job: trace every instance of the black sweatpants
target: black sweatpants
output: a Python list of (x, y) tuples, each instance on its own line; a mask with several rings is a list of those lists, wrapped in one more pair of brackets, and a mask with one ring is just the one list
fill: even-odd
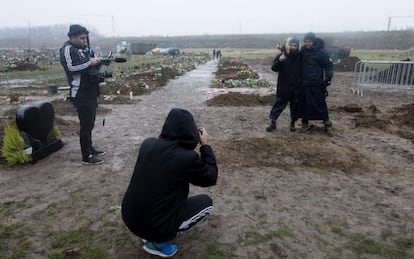
[(195, 225), (202, 220), (211, 213), (213, 209), (212, 204), (212, 200), (209, 196), (204, 194), (193, 196), (188, 198), (185, 205), (179, 213), (179, 219), (182, 223), (179, 227), (178, 232), (186, 231)]
[(82, 155), (82, 158), (85, 158), (92, 154), (92, 131), (94, 127), (97, 106), (97, 102), (96, 98), (92, 99), (76, 99), (76, 98), (72, 100), (73, 105), (76, 107), (79, 119), (80, 125), (80, 143)]

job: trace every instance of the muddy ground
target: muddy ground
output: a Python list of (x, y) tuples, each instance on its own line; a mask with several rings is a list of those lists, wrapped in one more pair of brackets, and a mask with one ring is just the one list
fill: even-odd
[[(251, 90), (245, 95), (221, 92), (211, 93), (207, 91), (216, 69), (215, 62), (210, 62), (178, 78), (150, 94), (137, 97), (132, 104), (102, 104), (108, 112), (99, 114), (93, 134), (95, 146), (107, 151), (104, 165), (84, 166), (80, 164), (79, 140), (76, 134), (63, 134), (64, 148), (35, 164), (11, 168), (2, 165), (0, 176), (0, 257), (61, 258), (154, 258), (143, 251), (140, 239), (130, 234), (122, 222), (119, 207), (130, 178), (140, 145), (145, 138), (158, 135), (168, 111), (175, 106), (191, 110), (199, 125), (207, 128), (211, 145), (216, 154), (220, 171), (217, 186), (207, 188), (191, 187), (191, 194), (207, 193), (213, 198), (215, 211), (208, 219), (174, 240), (179, 245), (179, 251), (175, 258), (414, 258), (414, 252), (414, 133), (414, 92), (407, 90), (367, 90), (362, 98), (350, 92), (352, 73), (337, 73), (330, 88), (328, 103), (334, 127), (332, 138), (324, 133), (319, 121), (310, 132), (290, 132), (288, 128), (289, 116), (287, 109), (279, 118), (277, 132), (268, 133), (264, 130), (267, 125), (272, 97), (265, 97), (275, 92), (264, 89)], [(256, 63), (251, 65), (261, 76), (275, 83), (277, 77), (265, 66)], [(76, 121), (76, 115), (67, 113), (63, 118)]]

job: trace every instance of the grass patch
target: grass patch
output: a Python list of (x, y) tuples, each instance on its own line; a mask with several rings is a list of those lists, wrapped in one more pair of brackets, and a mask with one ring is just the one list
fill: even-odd
[(414, 255), (409, 254), (409, 250), (414, 247), (414, 242), (412, 239), (408, 239), (402, 238), (398, 239), (391, 244), (381, 241), (375, 240), (367, 236), (368, 235), (357, 233), (359, 234), (354, 234), (349, 237), (350, 239), (348, 243), (347, 242), (347, 247), (352, 250), (356, 254), (361, 256), (365, 254), (376, 255), (388, 258), (408, 258)]
[(413, 56), (410, 53), (404, 50), (352, 50), (350, 56), (355, 56), (362, 60), (374, 60), (376, 61), (380, 60), (393, 61), (398, 61), (407, 58), (411, 58), (412, 60)]
[(52, 203), (50, 204), (49, 204), (46, 210), (46, 216), (51, 217), (49, 216), (53, 216), (55, 215), (59, 212), (58, 205), (57, 203)]
[(15, 215), (18, 210), (30, 208), (34, 205), (27, 201), (30, 199), (28, 198), (23, 199), (25, 200), (19, 201), (10, 201), (2, 203), (0, 203), (1, 208), (0, 213), (0, 220), (1, 218), (5, 218)]
[(252, 231), (246, 232), (239, 236), (238, 242), (243, 245), (246, 246), (257, 245), (261, 244), (266, 243), (274, 239), (274, 238), (283, 239), (287, 238), (288, 237), (293, 239), (294, 235), (292, 231), (289, 227), (282, 223), (279, 223), (278, 229), (277, 230), (265, 233), (261, 233), (258, 231)]
[(274, 233), (275, 237), (277, 237), (281, 239), (285, 239), (283, 238), (288, 237), (292, 238), (294, 237), (294, 233), (292, 231), (288, 226), (283, 223), (278, 223), (279, 227)]
[(48, 235), (55, 239), (52, 242), (52, 249), (48, 253), (48, 258), (53, 259), (67, 258), (69, 256), (73, 256), (83, 258), (93, 258), (100, 259), (113, 258), (113, 256), (107, 252), (105, 248), (95, 245), (90, 241), (96, 239), (94, 237), (96, 233), (90, 230), (86, 229), (78, 229), (76, 230), (58, 232), (48, 231)]
[(209, 239), (211, 240), (207, 241), (206, 250), (206, 255), (204, 258), (208, 259), (212, 259), (231, 258), (235, 258), (235, 255), (230, 252), (223, 249), (222, 245), (215, 240), (213, 239)]
[(345, 230), (349, 228), (349, 224), (345, 220), (337, 218), (334, 218), (330, 220), (327, 223), (332, 233), (336, 234), (340, 236), (344, 236), (346, 235), (346, 231)]
[(19, 224), (15, 224), (7, 226), (0, 225), (0, 258), (23, 258), (27, 257), (26, 252), (30, 248), (30, 244), (28, 240), (29, 236), (33, 235), (32, 230), (26, 226)]
[(263, 234), (258, 231), (251, 231), (244, 233), (244, 235), (239, 237), (238, 243), (239, 242), (243, 245), (247, 246), (252, 245), (256, 245), (267, 242), (268, 241), (274, 236), (273, 233), (269, 233)]
[(325, 227), (326, 226), (322, 226), (317, 223), (310, 217), (305, 217), (304, 220), (305, 224), (312, 227), (317, 233), (321, 235), (325, 235), (326, 234)]

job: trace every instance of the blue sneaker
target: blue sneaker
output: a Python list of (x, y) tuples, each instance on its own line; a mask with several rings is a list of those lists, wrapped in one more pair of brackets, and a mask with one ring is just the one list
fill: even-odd
[(171, 244), (167, 243), (169, 242), (158, 243), (146, 241), (143, 247), (143, 249), (146, 251), (151, 254), (160, 256), (161, 257), (172, 257), (178, 250), (177, 245)]

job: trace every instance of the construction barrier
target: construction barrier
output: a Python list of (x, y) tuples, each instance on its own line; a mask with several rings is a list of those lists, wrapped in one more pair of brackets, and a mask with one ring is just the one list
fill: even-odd
[(354, 93), (362, 96), (365, 89), (375, 88), (392, 89), (414, 89), (414, 62), (404, 61), (360, 61), (355, 64), (352, 86), (351, 90)]

